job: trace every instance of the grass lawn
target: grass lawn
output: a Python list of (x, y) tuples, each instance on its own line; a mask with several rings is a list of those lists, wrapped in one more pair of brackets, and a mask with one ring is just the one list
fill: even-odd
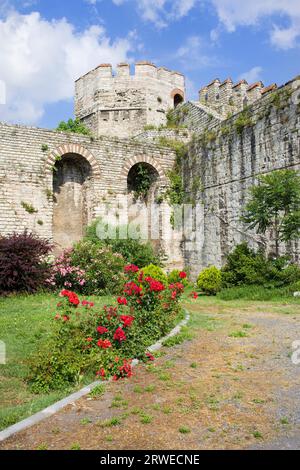
[[(39, 294), (30, 296), (20, 296), (0, 299), (0, 340), (5, 342), (7, 350), (7, 365), (0, 365), (0, 429), (3, 429), (37, 412), (73, 392), (74, 388), (65, 389), (58, 392), (36, 395), (31, 393), (24, 380), (28, 371), (26, 361), (31, 354), (47, 337), (50, 331), (57, 304), (57, 296), (53, 294)], [(250, 306), (258, 311), (271, 310), (275, 313), (284, 314), (294, 314), (299, 311), (300, 299), (277, 289), (272, 291), (253, 286), (253, 287), (229, 289), (223, 291), (215, 297), (200, 296), (196, 303), (190, 297), (192, 289), (188, 288), (184, 298), (185, 306), (191, 311), (192, 317), (187, 328), (182, 331), (178, 338), (170, 340), (169, 346), (173, 346), (193, 337), (195, 328), (201, 327), (213, 332), (219, 323), (210, 317), (210, 313), (222, 313), (232, 309), (242, 315)], [(101, 306), (111, 302), (111, 297), (91, 297), (90, 300), (94, 300), (97, 306)], [(94, 377), (87, 377), (85, 382), (81, 383), (79, 388), (92, 381)], [(199, 316), (198, 312), (204, 314)]]
[[(0, 365), (0, 429), (3, 429), (35, 413), (64, 397), (75, 389), (67, 389), (47, 394), (34, 395), (28, 388), (24, 380), (28, 371), (26, 361), (33, 351), (37, 349), (39, 344), (46, 338), (50, 331), (57, 304), (57, 295), (44, 293), (30, 296), (19, 296), (0, 299), (0, 340), (5, 342), (6, 346), (7, 365)], [(89, 297), (99, 307), (111, 301), (111, 297)]]

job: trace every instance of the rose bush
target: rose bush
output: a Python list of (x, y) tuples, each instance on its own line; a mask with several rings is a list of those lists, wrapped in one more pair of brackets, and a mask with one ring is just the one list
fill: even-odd
[(147, 352), (147, 347), (172, 329), (180, 315), (182, 315), (179, 301), (185, 286), (180, 282), (167, 285), (151, 277), (147, 276), (134, 265), (127, 265), (124, 270), (126, 280), (123, 290), (123, 294), (117, 298), (115, 304), (106, 306), (100, 310), (91, 302), (85, 300), (81, 301), (76, 293), (69, 290), (62, 290), (53, 323), (53, 329), (49, 342), (30, 359), (30, 373), (28, 379), (34, 393), (47, 392), (70, 385), (79, 384), (84, 376), (95, 374), (100, 378), (105, 379), (112, 377), (115, 381), (132, 375), (131, 361), (134, 357), (142, 361), (153, 360), (153, 356)]

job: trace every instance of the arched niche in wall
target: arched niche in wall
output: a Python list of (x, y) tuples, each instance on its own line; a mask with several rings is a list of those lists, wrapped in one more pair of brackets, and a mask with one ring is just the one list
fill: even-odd
[(79, 144), (74, 144), (70, 143), (61, 145), (55, 149), (49, 154), (45, 163), (45, 172), (52, 181), (53, 201), (53, 222), (52, 231), (56, 254), (60, 253), (63, 249), (71, 247), (73, 243), (81, 239), (84, 233), (85, 226), (91, 222), (94, 178), (99, 178), (100, 174), (100, 167), (98, 162), (91, 152)]
[(173, 100), (174, 109), (180, 104), (184, 102), (184, 93), (183, 91), (179, 89), (172, 90), (171, 97)]
[(123, 172), (124, 180), (126, 177), (127, 209), (127, 219), (133, 236), (136, 238), (148, 239), (158, 250), (160, 247), (160, 238), (162, 230), (162, 216), (163, 206), (157, 203), (159, 198), (167, 183), (164, 173), (159, 163), (150, 157), (134, 157), (126, 162)]
[(64, 155), (56, 161), (53, 170), (53, 238), (56, 252), (60, 252), (64, 249), (72, 246), (74, 242), (78, 241), (84, 236), (84, 229), (89, 222), (88, 217), (90, 206), (90, 202), (92, 178), (92, 168), (90, 163), (80, 154), (69, 153)]

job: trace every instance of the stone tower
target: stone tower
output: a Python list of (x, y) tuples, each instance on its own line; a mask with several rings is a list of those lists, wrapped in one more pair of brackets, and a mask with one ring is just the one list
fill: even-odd
[(135, 66), (135, 74), (131, 74), (129, 64), (123, 63), (117, 66), (116, 74), (114, 76), (111, 64), (102, 64), (77, 80), (75, 87), (75, 114), (93, 133), (97, 137), (101, 135), (123, 137), (130, 137), (143, 131), (145, 127), (150, 125), (157, 126), (166, 124), (166, 114), (169, 109), (173, 109), (185, 99), (185, 79), (182, 74), (162, 67), (158, 67), (149, 62), (138, 62)]

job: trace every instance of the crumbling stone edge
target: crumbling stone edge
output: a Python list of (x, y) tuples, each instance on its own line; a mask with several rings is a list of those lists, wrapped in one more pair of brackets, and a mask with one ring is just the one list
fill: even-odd
[[(87, 395), (96, 387), (100, 384), (110, 383), (110, 380), (106, 381), (96, 381), (89, 385), (50, 406), (39, 412), (7, 428), (0, 432), (0, 443), (12, 436), (52, 416), (67, 406), (74, 403), (74, 402)], [(181, 331), (182, 327), (186, 326), (190, 318), (189, 312), (184, 308), (185, 315), (185, 319), (183, 320), (167, 335), (148, 348), (146, 350), (153, 353), (158, 350), (163, 346), (163, 342), (176, 335)], [(139, 362), (138, 358), (132, 361), (132, 366), (135, 367)]]

